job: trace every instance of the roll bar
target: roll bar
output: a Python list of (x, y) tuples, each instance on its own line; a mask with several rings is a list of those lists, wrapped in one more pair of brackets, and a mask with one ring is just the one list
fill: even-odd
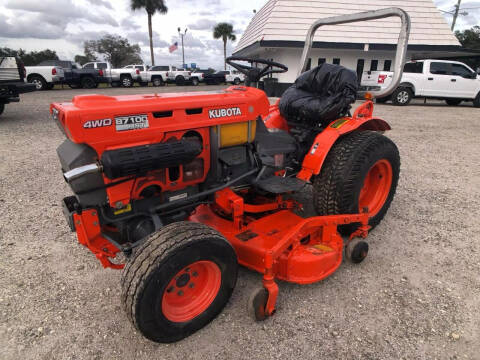
[(307, 63), (312, 46), (314, 36), (318, 28), (325, 25), (335, 25), (355, 22), (360, 21), (366, 21), (396, 16), (401, 18), (401, 28), (398, 39), (395, 59), (394, 74), (393, 78), (389, 86), (383, 90), (375, 91), (368, 91), (375, 97), (382, 97), (390, 95), (396, 89), (400, 82), (402, 77), (406, 56), (407, 49), (411, 26), (410, 18), (407, 12), (399, 8), (387, 8), (382, 10), (371, 11), (348, 15), (344, 15), (320, 19), (313, 23), (307, 34), (301, 60), (302, 67), (299, 71), (298, 76), (302, 73), (306, 71)]

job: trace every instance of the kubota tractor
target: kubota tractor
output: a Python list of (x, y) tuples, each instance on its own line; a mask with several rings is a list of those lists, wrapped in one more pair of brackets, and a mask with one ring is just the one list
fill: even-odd
[[(227, 303), (235, 286), (239, 264), (263, 274), (262, 286), (249, 298), (249, 309), (258, 321), (274, 314), (278, 290), (276, 279), (302, 284), (317, 282), (333, 273), (341, 264), (343, 256), (356, 263), (361, 262), (368, 253), (367, 232), (382, 220), (394, 196), (399, 175), (399, 153), (394, 143), (381, 133), (391, 128), (386, 122), (374, 116), (371, 96), (350, 115), (349, 110), (357, 95), (357, 74), (342, 67), (325, 64), (304, 73), (315, 30), (320, 26), (397, 16), (402, 20), (393, 82), (379, 95), (385, 96), (395, 88), (401, 77), (410, 27), (409, 16), (399, 8), (317, 20), (309, 30), (302, 57), (303, 73), (275, 105), (271, 105), (265, 93), (256, 87), (261, 78), (272, 73), (288, 71), (285, 65), (261, 59), (229, 58), (228, 63), (246, 75), (249, 86), (234, 86), (219, 91), (121, 96), (89, 95), (75, 96), (71, 102), (51, 104), (51, 114), (67, 138), (57, 150), (64, 176), (75, 195), (63, 199), (63, 208), (72, 231), (76, 233), (79, 241), (93, 252), (105, 268), (122, 269), (122, 300), (129, 318), (144, 336), (159, 343), (177, 341), (200, 329), (213, 319)], [(303, 206), (288, 195), (313, 186), (313, 203), (318, 216), (306, 218), (299, 215)], [(340, 234), (348, 235), (345, 244)]]

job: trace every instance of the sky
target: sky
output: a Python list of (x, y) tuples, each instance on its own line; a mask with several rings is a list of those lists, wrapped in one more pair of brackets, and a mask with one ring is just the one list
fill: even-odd
[[(83, 41), (97, 39), (108, 33), (127, 37), (131, 43), (137, 43), (141, 46), (144, 63), (150, 64), (150, 55), (148, 38), (147, 15), (144, 10), (130, 11), (130, 0), (0, 0), (0, 47), (21, 48), (27, 51), (49, 49), (55, 50), (61, 59), (72, 60), (76, 54), (83, 54)], [(184, 40), (185, 52), (185, 62), (189, 64), (193, 62), (202, 68), (212, 67), (218, 69), (223, 68), (223, 41), (213, 39), (212, 31), (216, 23), (228, 22), (233, 25), (237, 40), (228, 43), (227, 54), (231, 53), (253, 15), (253, 10), (259, 10), (267, 0), (165, 0), (168, 10), (167, 15), (155, 14), (153, 20), (155, 64), (160, 65), (180, 65), (182, 61), (181, 42), (176, 29), (180, 26), (182, 30), (189, 28)], [(461, 30), (480, 23), (480, 0), (464, 0), (461, 7), (470, 14), (459, 16), (456, 29)], [(446, 11), (453, 10), (457, 0), (433, 0), (439, 8)], [(167, 47), (177, 41), (180, 49), (170, 54)], [(447, 20), (450, 24), (453, 16), (445, 14)]]

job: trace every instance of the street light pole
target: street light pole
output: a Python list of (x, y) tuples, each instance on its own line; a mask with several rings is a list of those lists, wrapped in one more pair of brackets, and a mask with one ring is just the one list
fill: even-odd
[(457, 18), (459, 13), (461, 2), (461, 0), (458, 0), (458, 4), (454, 6), (456, 7), (455, 12), (453, 18), (451, 30), (453, 31), (455, 27)]
[(184, 49), (184, 37), (186, 34), (188, 29), (186, 27), (183, 34), (181, 31), (181, 29), (182, 28), (178, 27), (178, 32), (181, 37), (182, 43), (182, 66), (183, 68), (185, 64)]

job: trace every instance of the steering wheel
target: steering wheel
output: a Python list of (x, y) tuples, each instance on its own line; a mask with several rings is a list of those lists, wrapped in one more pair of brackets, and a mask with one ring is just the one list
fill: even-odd
[[(226, 63), (230, 65), (246, 76), (250, 82), (258, 82), (261, 78), (270, 74), (277, 73), (283, 73), (288, 71), (288, 67), (282, 64), (268, 60), (262, 59), (254, 59), (245, 57), (231, 56), (226, 59)], [(252, 64), (249, 66), (245, 65), (234, 62), (235, 61), (244, 61)], [(253, 63), (266, 65), (262, 68), (259, 68), (253, 65)]]

